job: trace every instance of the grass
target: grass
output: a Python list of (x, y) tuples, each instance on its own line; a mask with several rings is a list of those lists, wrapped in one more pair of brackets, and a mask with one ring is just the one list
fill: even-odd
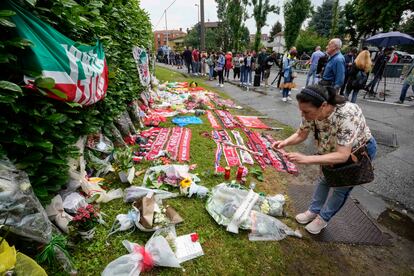
[[(178, 235), (198, 232), (205, 255), (182, 264), (183, 269), (161, 268), (155, 268), (147, 274), (154, 275), (257, 275), (315, 274), (333, 274), (362, 273), (358, 266), (346, 260), (341, 252), (341, 248), (337, 245), (316, 243), (305, 235), (304, 239), (298, 239), (289, 237), (279, 242), (272, 241), (264, 242), (249, 242), (247, 231), (242, 231), (238, 234), (231, 234), (213, 220), (205, 209), (205, 199), (179, 197), (174, 199), (167, 200), (167, 203), (175, 208), (185, 221), (176, 227)], [(70, 251), (81, 275), (99, 275), (110, 261), (128, 253), (121, 243), (123, 239), (144, 245), (152, 233), (144, 233), (137, 230), (132, 233), (124, 232), (115, 234), (106, 241), (107, 235), (116, 215), (122, 213), (127, 213), (130, 208), (129, 204), (124, 203), (122, 199), (117, 199), (105, 204), (101, 204), (101, 209), (106, 215), (107, 227), (101, 225), (97, 227), (96, 237), (91, 241), (77, 243)], [(200, 184), (210, 188), (225, 181), (222, 176), (214, 176), (214, 159), (216, 146), (213, 140), (202, 136), (201, 133), (211, 131), (210, 124), (204, 114), (202, 125), (191, 125), (192, 134), (191, 147), (191, 164), (197, 164), (195, 171), (201, 178)], [(257, 182), (256, 191), (262, 191), (268, 194), (285, 193), (287, 184), (301, 179), (269, 169), (264, 172), (265, 182), (260, 182), (249, 178), (247, 182), (253, 181)], [(160, 67), (156, 67), (156, 75), (159, 80), (182, 81), (192, 81), (181, 74)], [(292, 128), (283, 125), (284, 131), (271, 133), (278, 138), (286, 137), (293, 132)], [(121, 184), (112, 174), (107, 180), (113, 188), (120, 187), (126, 189), (127, 185)], [(199, 85), (213, 91), (219, 92), (199, 78), (194, 78)], [(298, 227), (291, 216), (282, 220), (295, 229)], [(246, 107), (243, 111), (236, 110), (237, 114), (260, 114)], [(137, 171), (150, 167), (149, 163), (136, 165)], [(265, 120), (269, 124), (276, 127), (283, 126), (274, 120)], [(143, 176), (134, 179), (134, 185), (141, 185)], [(172, 127), (170, 120), (162, 126)], [(50, 274), (57, 275), (57, 271), (49, 270)], [(286, 210), (291, 213), (289, 201)], [(232, 172), (233, 180), (235, 175), (235, 168)]]

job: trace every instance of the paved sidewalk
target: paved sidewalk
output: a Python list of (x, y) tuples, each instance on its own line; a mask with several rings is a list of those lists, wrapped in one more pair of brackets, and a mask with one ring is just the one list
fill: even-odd
[[(387, 85), (387, 92), (386, 101), (363, 99), (363, 92), (359, 93), (357, 102), (362, 108), (368, 124), (379, 144), (377, 157), (375, 161), (376, 175), (375, 181), (369, 184), (354, 188), (352, 195), (365, 207), (369, 210), (370, 214), (375, 218), (387, 207), (385, 201), (389, 201), (393, 204), (400, 204), (401, 209), (407, 208), (414, 211), (414, 144), (413, 140), (414, 134), (414, 102), (406, 101), (404, 105), (399, 105), (392, 102), (398, 100), (401, 84)], [(297, 128), (300, 123), (300, 115), (295, 98), (296, 93), (305, 85), (306, 75), (300, 73), (296, 80), (297, 88), (291, 90), (293, 101), (286, 103), (282, 101), (280, 89), (273, 87), (266, 89), (266, 95), (263, 88), (256, 88), (243, 89), (236, 85), (229, 83), (225, 83), (224, 87), (219, 89), (241, 103), (247, 105), (269, 117), (285, 124)], [(313, 151), (312, 147), (313, 143), (308, 138), (307, 149), (309, 153)], [(160, 65), (186, 74), (186, 70), (177, 70), (170, 66)], [(271, 81), (275, 76), (275, 71), (270, 76)], [(212, 87), (217, 81), (211, 81)]]

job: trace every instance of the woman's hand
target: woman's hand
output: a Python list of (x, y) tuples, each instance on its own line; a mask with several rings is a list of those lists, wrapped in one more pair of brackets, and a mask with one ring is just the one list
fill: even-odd
[(300, 164), (308, 164), (310, 160), (310, 156), (305, 155), (297, 152), (292, 152), (294, 153), (286, 153), (285, 156), (289, 161), (294, 162)]
[(272, 148), (278, 150), (276, 149), (281, 149), (285, 147), (286, 145), (287, 147), (287, 142), (286, 144), (285, 140), (279, 140), (277, 141), (272, 144)]

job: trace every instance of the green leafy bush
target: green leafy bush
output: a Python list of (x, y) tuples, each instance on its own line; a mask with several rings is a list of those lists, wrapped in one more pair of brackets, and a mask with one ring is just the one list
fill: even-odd
[[(132, 53), (132, 46), (150, 47), (152, 37), (149, 15), (139, 7), (139, 2), (135, 0), (110, 0), (106, 1), (88, 0), (60, 0), (50, 1), (22, 0), (17, 2), (65, 35), (75, 41), (82, 43), (95, 43), (97, 38), (103, 41), (109, 72), (109, 83), (106, 98), (92, 106), (83, 108), (76, 104), (60, 102), (46, 97), (40, 93), (22, 87), (23, 74), (38, 76), (38, 72), (23, 72), (20, 62), (31, 43), (16, 36), (14, 24), (10, 18), (15, 12), (4, 10), (0, 10), (0, 27), (1, 31), (0, 54), (0, 99), (0, 153), (7, 154), (19, 167), (27, 172), (36, 193), (42, 201), (47, 201), (68, 181), (68, 171), (67, 158), (77, 156), (77, 149), (73, 146), (79, 136), (95, 132), (106, 125), (111, 124), (115, 117), (125, 111), (129, 102), (138, 97), (143, 88), (140, 83)], [(43, 83), (48, 86), (48, 79)]]

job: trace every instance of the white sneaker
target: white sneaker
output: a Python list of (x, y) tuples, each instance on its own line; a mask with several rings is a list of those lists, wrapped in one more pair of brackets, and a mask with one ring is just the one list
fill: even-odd
[(318, 215), (312, 222), (308, 224), (305, 228), (308, 232), (315, 235), (320, 233), (320, 232), (329, 224), (326, 222)]
[(220, 87), (224, 87), (224, 85), (222, 84), (220, 84)]
[(302, 224), (306, 224), (310, 222), (314, 219), (316, 218), (317, 214), (314, 213), (308, 210), (304, 212), (297, 215), (296, 216), (295, 218), (298, 223)]
[(219, 87), (220, 85), (220, 83), (217, 83), (216, 86)]
[(292, 101), (292, 99), (289, 95), (287, 98), (288, 101)]
[(283, 97), (282, 100), (284, 102), (288, 101), (287, 100), (287, 98)]

